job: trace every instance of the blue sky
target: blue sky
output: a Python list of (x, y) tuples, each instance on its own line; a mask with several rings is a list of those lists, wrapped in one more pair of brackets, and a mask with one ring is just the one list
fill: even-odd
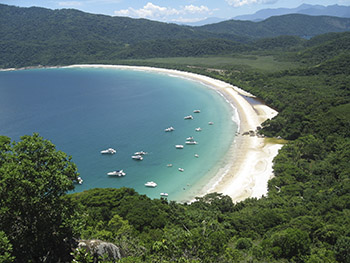
[(211, 17), (215, 17), (229, 19), (238, 15), (249, 14), (254, 13), (260, 9), (281, 7), (292, 8), (296, 7), (304, 3), (311, 4), (318, 4), (326, 6), (336, 4), (350, 6), (350, 0), (270, 0), (0, 0), (0, 3), (24, 7), (37, 6), (53, 9), (72, 8), (81, 10), (85, 12), (115, 16), (126, 16), (136, 18), (144, 18), (166, 22), (196, 22)]

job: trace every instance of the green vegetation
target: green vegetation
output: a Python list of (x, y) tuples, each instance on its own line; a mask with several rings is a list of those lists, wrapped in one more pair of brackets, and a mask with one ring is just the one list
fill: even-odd
[(0, 139), (0, 256), (1, 262), (12, 262), (13, 257), (18, 262), (39, 262), (43, 261), (54, 262), (61, 260), (67, 260), (67, 251), (69, 253), (72, 239), (75, 234), (74, 224), (79, 220), (72, 221), (75, 211), (71, 202), (64, 198), (67, 191), (73, 189), (73, 181), (77, 179), (77, 168), (64, 153), (56, 150), (52, 143), (35, 134), (31, 136), (23, 136), (19, 142), (10, 144), (10, 139), (1, 135)]
[[(56, 151), (53, 145), (36, 134), (22, 137), (22, 141), (16, 143), (0, 135), (0, 261), (7, 262), (55, 262), (75, 258), (75, 262), (91, 262), (93, 256), (83, 249), (70, 254), (73, 238), (96, 238), (114, 243), (121, 249), (123, 257), (119, 262), (303, 262), (350, 262), (350, 68), (349, 33), (332, 33), (318, 36), (307, 40), (296, 37), (285, 36), (240, 43), (219, 37), (201, 38), (203, 31), (194, 32), (194, 28), (173, 26), (174, 30), (183, 37), (156, 42), (148, 38), (143, 50), (141, 43), (129, 44), (112, 42), (108, 45), (87, 38), (86, 42), (63, 44), (57, 41), (55, 51), (50, 43), (43, 44), (34, 40), (37, 31), (25, 45), (20, 41), (10, 43), (7, 38), (0, 40), (0, 44), (7, 51), (0, 59), (2, 65), (20, 65), (53, 64), (97, 62), (145, 65), (179, 69), (208, 75), (237, 85), (254, 94), (279, 111), (278, 116), (264, 123), (261, 132), (270, 137), (267, 143), (279, 136), (284, 139), (285, 144), (274, 161), (275, 177), (268, 182), (269, 194), (258, 200), (253, 198), (234, 204), (230, 197), (215, 193), (199, 198), (191, 204), (181, 204), (161, 199), (152, 200), (128, 188), (114, 189), (95, 189), (70, 195), (66, 195), (77, 175), (76, 168), (65, 154)], [(63, 15), (68, 23), (73, 23), (72, 10), (50, 11), (50, 15)], [(164, 25), (143, 20), (135, 21), (126, 19), (125, 23), (144, 22), (156, 27)], [(180, 55), (191, 53), (196, 47), (202, 47), (197, 56), (185, 57)], [(97, 26), (110, 18), (92, 16)], [(192, 41), (183, 36), (189, 29), (197, 39)], [(79, 19), (85, 22), (86, 14), (77, 12)], [(21, 12), (29, 9), (14, 9), (10, 12)], [(47, 14), (48, 10), (40, 9), (41, 15)], [(33, 50), (40, 50), (39, 54), (34, 55)], [(293, 16), (288, 16), (289, 21), (293, 21)], [(101, 263), (109, 260), (100, 258)], [(215, 46), (223, 48), (215, 51)], [(30, 9), (30, 13), (38, 10)]]
[[(349, 30), (349, 19), (333, 17), (320, 17), (300, 15), (289, 15), (277, 17), (272, 17), (262, 22), (238, 21), (232, 20), (210, 25), (199, 27), (182, 26), (143, 19), (134, 19), (123, 17), (114, 17), (90, 14), (71, 9), (55, 10), (34, 7), (30, 8), (22, 8), (4, 5), (0, 4), (0, 64), (0, 68), (6, 68), (45, 65), (43, 66), (64, 65), (82, 63), (107, 63), (112, 64), (127, 59), (138, 59), (201, 56), (225, 56), (245, 52), (260, 51), (258, 52), (294, 51), (303, 47), (305, 40), (301, 37), (309, 37), (330, 32), (341, 32)], [(301, 59), (307, 61), (307, 57)]]

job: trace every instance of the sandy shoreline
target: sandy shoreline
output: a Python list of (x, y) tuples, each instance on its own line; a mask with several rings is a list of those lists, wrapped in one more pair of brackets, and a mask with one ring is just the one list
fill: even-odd
[[(62, 68), (109, 68), (135, 70), (162, 73), (173, 76), (186, 78), (200, 82), (214, 89), (224, 96), (228, 102), (234, 105), (237, 109), (239, 117), (239, 129), (240, 133), (231, 146), (228, 154), (232, 158), (226, 166), (221, 168), (218, 174), (210, 181), (210, 185), (206, 186), (197, 196), (203, 195), (210, 192), (215, 192), (222, 193), (231, 197), (234, 202), (238, 202), (250, 197), (254, 197), (259, 198), (268, 193), (267, 184), (269, 179), (273, 176), (272, 161), (282, 146), (281, 144), (272, 144), (266, 143), (265, 139), (256, 136), (242, 135), (243, 133), (256, 130), (265, 120), (270, 119), (278, 114), (275, 110), (261, 103), (250, 103), (243, 96), (255, 97), (239, 88), (231, 85), (222, 81), (198, 74), (174, 70), (158, 68), (138, 66), (104, 65), (98, 65), (88, 64), (86, 65), (76, 65), (66, 66)], [(3, 69), (1, 71), (19, 70), (17, 69)]]
[(258, 138), (257, 136), (241, 135), (245, 132), (254, 131), (266, 120), (272, 118), (278, 114), (276, 111), (265, 105), (249, 103), (243, 96), (253, 97), (252, 95), (236, 87), (222, 81), (198, 74), (174, 70), (158, 68), (134, 66), (104, 65), (72, 65), (65, 68), (79, 67), (82, 68), (93, 67), (125, 69), (145, 71), (161, 73), (182, 77), (201, 82), (220, 92), (225, 98), (237, 108), (240, 121), (240, 133), (231, 148), (235, 152), (228, 167), (223, 174), (215, 176), (215, 178), (221, 178), (216, 182), (214, 187), (207, 188), (207, 192), (215, 192), (222, 193), (231, 197), (234, 202), (238, 202), (250, 197), (254, 197), (258, 198), (267, 194), (267, 184), (269, 179), (273, 176), (272, 163), (273, 158), (278, 154), (278, 150), (283, 146), (279, 144), (267, 144), (264, 138)]

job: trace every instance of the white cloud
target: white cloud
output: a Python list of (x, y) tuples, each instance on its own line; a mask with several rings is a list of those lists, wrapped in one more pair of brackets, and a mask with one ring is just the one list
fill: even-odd
[(279, 0), (226, 0), (226, 2), (230, 5), (234, 6), (235, 7), (240, 7), (245, 5), (260, 4), (272, 4), (277, 2)]
[(120, 16), (127, 16), (141, 18), (157, 19), (164, 20), (169, 20), (170, 17), (177, 16), (183, 16), (197, 14), (208, 14), (211, 12), (209, 8), (205, 6), (199, 6), (189, 5), (180, 7), (179, 9), (167, 7), (162, 7), (154, 4), (149, 1), (143, 8), (137, 9), (130, 7), (128, 9), (118, 10), (114, 12), (115, 15)]
[(191, 14), (198, 13), (206, 13), (210, 12), (209, 8), (205, 6), (200, 6), (188, 5), (190, 6), (186, 6), (182, 9), (186, 12), (193, 13)]
[(59, 2), (58, 4), (59, 6), (68, 7), (72, 7), (81, 6), (82, 4), (81, 2), (77, 1), (62, 1), (64, 2)]

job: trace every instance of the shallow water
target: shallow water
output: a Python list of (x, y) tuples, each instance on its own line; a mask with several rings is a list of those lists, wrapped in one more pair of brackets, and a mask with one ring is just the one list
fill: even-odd
[[(131, 187), (140, 193), (145, 194), (152, 198), (158, 198), (161, 192), (168, 192), (170, 200), (188, 200), (201, 190), (218, 171), (233, 140), (238, 125), (232, 121), (233, 110), (230, 105), (215, 91), (200, 83), (185, 79), (161, 74), (129, 70), (93, 68), (62, 68), (58, 69), (40, 69), (0, 72), (0, 134), (8, 136), (17, 141), (21, 135), (37, 132), (45, 138), (50, 140), (61, 150), (72, 156), (84, 181), (83, 185), (77, 185), (75, 192), (97, 187)], [(105, 173), (123, 168), (127, 175), (122, 178), (109, 177)], [(130, 159), (135, 151), (147, 151), (143, 161), (137, 161)], [(113, 155), (101, 155), (100, 151), (109, 147), (116, 149), (117, 153)], [(193, 136), (198, 145), (185, 145), (186, 137)], [(148, 181), (154, 181), (159, 185), (155, 188), (148, 188), (143, 185)], [(163, 130), (172, 125), (176, 131), (167, 133)], [(193, 114), (194, 120), (184, 120), (184, 116)], [(184, 144), (184, 149), (180, 150), (175, 148), (175, 144)], [(195, 127), (202, 127), (202, 132), (196, 132)], [(196, 109), (200, 109), (201, 113), (192, 113)], [(184, 172), (177, 171), (179, 167), (184, 168)], [(207, 125), (211, 120), (215, 125)]]

